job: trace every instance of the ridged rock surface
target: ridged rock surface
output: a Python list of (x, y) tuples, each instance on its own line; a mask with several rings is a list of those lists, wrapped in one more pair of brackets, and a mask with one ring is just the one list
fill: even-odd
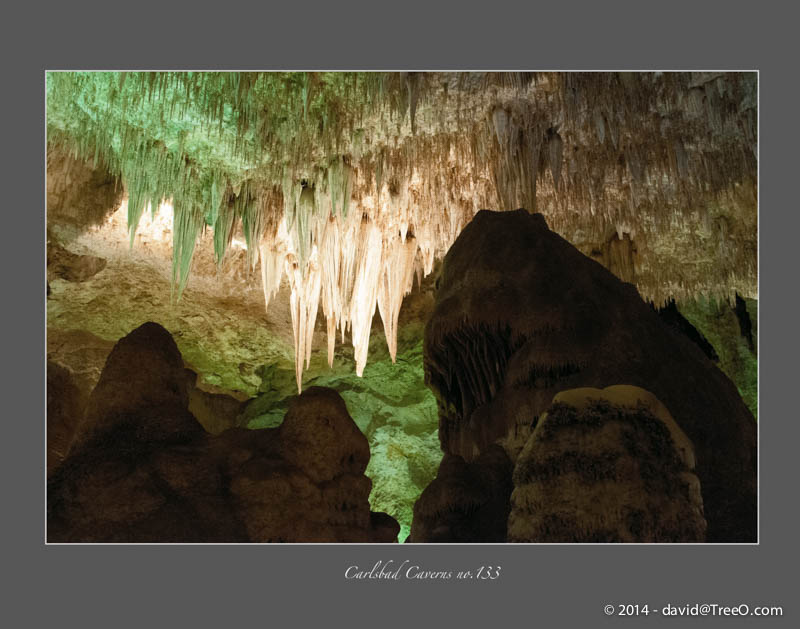
[(621, 385), (600, 390), (589, 388), (570, 390), (558, 394), (549, 410), (543, 415), (519, 456), (513, 474), (514, 485), (508, 528), (509, 542), (576, 542), (704, 542), (706, 529), (699, 481), (695, 475), (693, 446), (661, 403), (649, 393), (637, 387)]

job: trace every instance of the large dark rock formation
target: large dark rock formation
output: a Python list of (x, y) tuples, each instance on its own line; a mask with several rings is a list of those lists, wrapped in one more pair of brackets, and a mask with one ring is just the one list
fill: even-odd
[(643, 389), (622, 385), (601, 390), (589, 388), (571, 390), (557, 394), (552, 405), (543, 415), (519, 456), (513, 473), (514, 489), (511, 497), (512, 509), (508, 522), (509, 542), (704, 542), (706, 528), (699, 482), (694, 473), (695, 459), (693, 446), (660, 402)]
[[(75, 442), (88, 442), (95, 436), (127, 422), (135, 432), (150, 432), (166, 439), (179, 439), (182, 434), (193, 434), (202, 429), (188, 410), (188, 392), (182, 356), (169, 332), (157, 323), (149, 322), (142, 325), (117, 342), (108, 357), (100, 378), (89, 399), (84, 418)], [(151, 414), (158, 414), (162, 421), (153, 421)]]
[(498, 440), (510, 439), (521, 430), (527, 430), (550, 405), (555, 394), (566, 389), (629, 384), (645, 388), (661, 400), (694, 445), (708, 526), (707, 540), (717, 542), (756, 541), (756, 423), (732, 383), (695, 344), (666, 327), (639, 296), (634, 286), (624, 283), (548, 228), (543, 217), (520, 210), (511, 213), (479, 212), (450, 248), (442, 266), (435, 310), (426, 327), (424, 348), (426, 381), (438, 397), (440, 418), (439, 433), (443, 451), (472, 460)]
[(156, 323), (146, 323), (118, 342), (110, 354), (67, 458), (48, 480), (48, 541), (56, 542), (395, 542), (400, 527), (389, 516), (369, 512), (368, 498), (372, 483), (364, 474), (369, 457), (369, 447), (336, 392), (314, 387), (292, 400), (284, 423), (276, 429), (251, 430), (236, 428), (211, 437), (188, 411), (189, 395), (182, 358), (170, 334)]
[(511, 480), (512, 464), (502, 447), (494, 445), (490, 447), (474, 461), (468, 462), (458, 455), (445, 454), (440, 465), (437, 476), (423, 492), (414, 506), (414, 516), (408, 542), (420, 542), (489, 543), (506, 541), (506, 529), (510, 508), (509, 499), (512, 489)]

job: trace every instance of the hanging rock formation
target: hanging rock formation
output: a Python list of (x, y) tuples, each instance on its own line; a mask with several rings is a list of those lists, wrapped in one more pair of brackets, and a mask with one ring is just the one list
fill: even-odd
[(439, 399), (439, 437), (444, 451), (472, 460), (498, 440), (505, 441), (513, 459), (525, 435), (560, 390), (589, 386), (598, 388), (624, 383), (650, 390), (667, 408), (694, 445), (710, 541), (754, 541), (756, 537), (756, 423), (730, 380), (691, 342), (666, 327), (638, 295), (634, 286), (621, 281), (549, 229), (543, 217), (520, 210), (511, 212), (480, 211), (459, 237), (445, 258), (439, 280), (436, 308), (426, 327), (424, 349), (426, 381)]
[(212, 230), (214, 258), (221, 265), (239, 229), (247, 243), (246, 266), (261, 262), (267, 304), (286, 275), (290, 284), (297, 386), (300, 390), (318, 309), (324, 310), (331, 357), (334, 334), (350, 332), (357, 372), (364, 372), (372, 315), (379, 309), (391, 355), (395, 354), (397, 309), (414, 276), (428, 273), (481, 206), (509, 210), (521, 206), (544, 213), (551, 227), (587, 253), (594, 251), (610, 268), (658, 304), (671, 297), (682, 299), (702, 294), (726, 298), (738, 293), (751, 298), (757, 295), (757, 76), (756, 72), (514, 73), (454, 72), (388, 73), (320, 72), (52, 72), (47, 78), (48, 206), (53, 219), (93, 225), (113, 205), (114, 195), (127, 191), (127, 219), (131, 243), (146, 211), (168, 201), (174, 209), (172, 282), (181, 296), (195, 257), (195, 243)]
[[(291, 393), (324, 381), (326, 333), (331, 382), (353, 362), (355, 375), (369, 379), (395, 362), (407, 362), (400, 325), (415, 278), (420, 286), (476, 215), (480, 231), (487, 225), (479, 207), (540, 211), (550, 228), (659, 306), (671, 299), (718, 350), (720, 367), (737, 382), (751, 409), (756, 409), (756, 335), (748, 342), (746, 319), (738, 317), (745, 345), (720, 349), (712, 332), (684, 307), (697, 296), (757, 298), (758, 77), (756, 72), (521, 73), (149, 72), (55, 72), (47, 74), (48, 358), (69, 368), (86, 400), (100, 376), (99, 344), (76, 335), (89, 332), (103, 341), (115, 340), (150, 319), (167, 326), (199, 379), (195, 387), (171, 363), (164, 372), (170, 387), (153, 399), (147, 374), (130, 373), (136, 394), (121, 393), (118, 406), (108, 394), (126, 374), (107, 375), (90, 402), (80, 448), (132, 415), (161, 414), (160, 422), (143, 422), (137, 430), (181, 434), (196, 420), (225, 444), (242, 401), (205, 385), (252, 395), (261, 388), (284, 407), (248, 406), (271, 428), (280, 423)], [(472, 250), (441, 277), (449, 305), (437, 313), (433, 345), (427, 344), (429, 379), (440, 396), (444, 448), (469, 465), (499, 439), (513, 461), (556, 392), (567, 387), (636, 383), (656, 393), (696, 445), (710, 540), (753, 539), (755, 528), (755, 435), (722, 377), (640, 311), (635, 289), (610, 280), (552, 233), (541, 247), (515, 229)], [(372, 445), (373, 502), (410, 525), (410, 499), (394, 504), (394, 486), (413, 487), (414, 497), (428, 484), (441, 455), (430, 427), (430, 394), (412, 412), (394, 413), (415, 395), (385, 396), (382, 384), (353, 385), (339, 377), (337, 386)], [(258, 502), (248, 486), (241, 485), (249, 505)], [(360, 396), (368, 408), (351, 405)]]
[(517, 459), (513, 475), (514, 489), (511, 498), (512, 509), (508, 522), (508, 542), (704, 542), (706, 526), (699, 482), (693, 471), (695, 462), (693, 446), (662, 404), (648, 392), (637, 387), (618, 385), (601, 390), (589, 388), (564, 391), (556, 395), (550, 408), (540, 417), (535, 429)]
[(146, 323), (117, 343), (90, 398), (85, 417), (66, 459), (48, 480), (48, 541), (55, 542), (356, 542), (395, 541), (400, 526), (388, 515), (370, 512), (368, 503), (371, 481), (363, 475), (370, 455), (367, 441), (348, 414), (341, 398), (333, 391), (314, 387), (291, 402), (285, 421), (278, 428), (258, 430), (232, 429), (210, 437), (188, 410), (186, 375), (180, 353), (168, 332), (156, 323)]
[(88, 160), (82, 159), (67, 151), (52, 149), (47, 151), (47, 202), (48, 228), (57, 223), (68, 237), (89, 226), (101, 224), (108, 215), (119, 207), (125, 191), (120, 179), (98, 164), (96, 160)]

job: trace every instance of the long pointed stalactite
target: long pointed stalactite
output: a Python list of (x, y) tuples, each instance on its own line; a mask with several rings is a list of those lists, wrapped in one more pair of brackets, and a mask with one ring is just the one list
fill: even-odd
[(328, 332), (328, 361), (333, 362), (334, 335), (351, 336), (359, 376), (365, 367), (373, 315), (380, 312), (392, 359), (396, 353), (398, 316), (402, 299), (417, 278), (429, 274), (479, 208), (511, 210), (521, 207), (541, 212), (554, 230), (637, 287), (643, 297), (659, 302), (701, 295), (726, 299), (756, 295), (757, 86), (755, 73), (366, 73), (54, 72), (47, 76), (48, 152), (87, 159), (121, 180), (127, 193), (131, 243), (144, 210), (170, 199), (174, 207), (173, 281), (179, 298), (189, 273), (195, 241), (202, 229), (213, 229), (216, 261), (221, 264), (235, 231), (243, 230), (251, 266), (260, 264), (266, 306), (285, 278), (289, 284), (299, 390), (320, 306)]

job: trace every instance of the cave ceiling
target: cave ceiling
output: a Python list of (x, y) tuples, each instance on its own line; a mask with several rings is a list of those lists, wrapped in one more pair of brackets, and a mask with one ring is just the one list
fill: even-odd
[[(52, 72), (47, 75), (48, 192), (70, 185), (69, 161), (81, 161), (106, 174), (125, 198), (128, 237), (133, 246), (143, 216), (152, 222), (161, 204), (170, 204), (171, 271), (166, 281), (177, 300), (200, 263), (230, 272), (234, 266), (259, 274), (268, 311), (282, 284), (289, 289), (288, 304), (299, 389), (304, 361), (308, 365), (318, 313), (324, 318), (331, 361), (335, 337), (349, 335), (359, 376), (365, 367), (374, 313), (379, 312), (392, 359), (396, 353), (398, 318), (403, 298), (442, 256), (479, 209), (540, 211), (551, 228), (623, 279), (635, 284), (643, 298), (658, 302), (702, 295), (716, 298), (757, 297), (757, 73), (668, 72), (615, 73), (297, 72)], [(48, 206), (48, 228), (58, 221), (58, 213)], [(240, 309), (256, 307), (249, 292)], [(99, 220), (86, 214), (85, 225)]]

